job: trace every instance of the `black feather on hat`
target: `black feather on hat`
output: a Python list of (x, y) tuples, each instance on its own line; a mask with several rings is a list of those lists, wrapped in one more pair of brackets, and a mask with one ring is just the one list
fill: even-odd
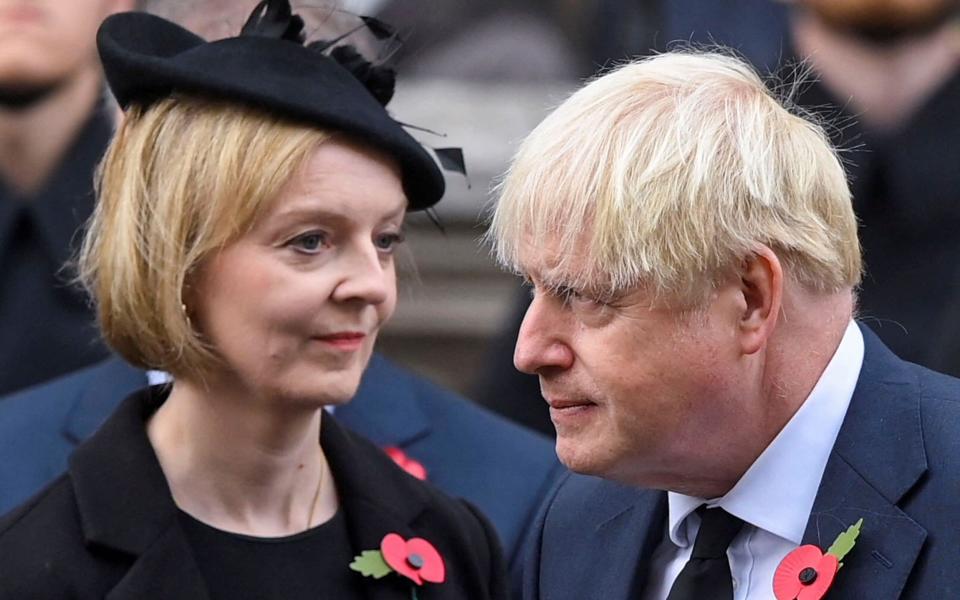
[(357, 53), (337, 48), (329, 54), (304, 45), (303, 20), (292, 12), (288, 0), (264, 0), (257, 5), (239, 36), (210, 42), (171, 22), (146, 13), (118, 13), (107, 18), (98, 31), (97, 42), (107, 81), (123, 109), (132, 104), (146, 105), (177, 92), (193, 93), (250, 105), (321, 128), (343, 132), (392, 156), (399, 164), (410, 210), (421, 210), (436, 204), (444, 193), (444, 179), (435, 161), (426, 151), (384, 108), (392, 96), (394, 79), (392, 70), (367, 64)]

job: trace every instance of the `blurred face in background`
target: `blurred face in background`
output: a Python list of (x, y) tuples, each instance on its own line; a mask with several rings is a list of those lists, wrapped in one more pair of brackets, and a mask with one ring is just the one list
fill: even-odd
[(95, 44), (95, 35), (99, 25), (110, 13), (133, 9), (134, 0), (0, 0), (0, 87), (5, 91), (29, 94), (55, 89), (85, 69), (98, 68)]
[(799, 0), (799, 4), (808, 8), (820, 17), (825, 23), (839, 29), (850, 30), (877, 39), (895, 38), (930, 29), (944, 22), (957, 12), (960, 3), (956, 0)]

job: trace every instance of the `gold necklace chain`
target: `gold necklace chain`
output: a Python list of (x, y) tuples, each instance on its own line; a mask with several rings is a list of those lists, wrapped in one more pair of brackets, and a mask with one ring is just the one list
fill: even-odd
[(326, 462), (325, 460), (321, 462), (321, 471), (316, 490), (308, 514), (306, 529), (310, 528), (313, 521), (314, 512), (322, 490), (325, 477), (326, 468), (325, 467)]

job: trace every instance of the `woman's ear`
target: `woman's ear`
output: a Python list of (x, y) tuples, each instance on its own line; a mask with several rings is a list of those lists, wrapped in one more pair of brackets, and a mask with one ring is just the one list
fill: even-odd
[(768, 247), (761, 245), (749, 256), (743, 259), (739, 273), (739, 290), (743, 300), (743, 307), (738, 324), (738, 334), (742, 352), (746, 354), (754, 354), (762, 348), (771, 335), (776, 325), (783, 299), (783, 275), (782, 266), (776, 254)]

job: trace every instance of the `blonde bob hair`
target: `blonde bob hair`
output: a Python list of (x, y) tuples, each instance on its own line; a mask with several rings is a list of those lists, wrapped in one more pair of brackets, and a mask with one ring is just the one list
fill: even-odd
[(189, 277), (206, 257), (246, 232), (313, 150), (330, 135), (326, 132), (277, 118), (268, 113), (230, 103), (185, 96), (175, 96), (158, 101), (147, 108), (130, 107), (115, 135), (96, 174), (97, 204), (87, 230), (78, 259), (79, 278), (95, 301), (99, 325), (108, 344), (135, 366), (169, 371), (176, 376), (203, 376), (218, 360), (190, 324), (189, 311)]
[(713, 285), (761, 244), (775, 250), (789, 276), (811, 290), (838, 291), (859, 284), (861, 263), (856, 221), (843, 168), (823, 129), (778, 101), (755, 72), (741, 60), (716, 52), (683, 51), (661, 54), (626, 64), (588, 83), (559, 106), (522, 143), (501, 185), (488, 236), (501, 263), (520, 272), (524, 249), (550, 249), (549, 270), (554, 281), (573, 288), (612, 294), (642, 286), (664, 301), (695, 307), (704, 304)]

